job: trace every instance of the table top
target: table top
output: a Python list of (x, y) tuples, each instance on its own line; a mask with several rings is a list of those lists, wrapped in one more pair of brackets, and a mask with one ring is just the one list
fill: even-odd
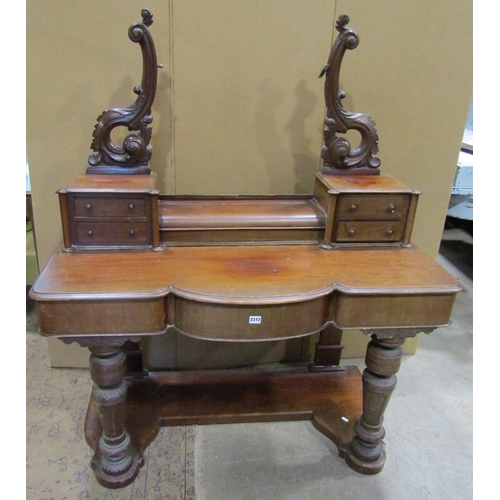
[(156, 184), (156, 174), (152, 173), (147, 175), (99, 175), (95, 174), (91, 175), (82, 174), (78, 175), (59, 192), (78, 193), (82, 192), (85, 193), (93, 192), (98, 193), (117, 193), (121, 192), (146, 193), (153, 192)]
[(200, 301), (235, 304), (282, 303), (309, 300), (326, 295), (335, 290), (349, 294), (454, 294), (463, 289), (458, 282), (428, 256), (416, 247), (404, 248), (395, 247), (379, 248), (344, 248), (325, 250), (313, 245), (284, 246), (274, 246), (171, 247), (162, 252), (78, 252), (74, 253), (56, 252), (42, 271), (31, 291), (31, 296), (39, 301), (100, 299), (138, 299), (157, 298), (172, 293), (178, 296)]

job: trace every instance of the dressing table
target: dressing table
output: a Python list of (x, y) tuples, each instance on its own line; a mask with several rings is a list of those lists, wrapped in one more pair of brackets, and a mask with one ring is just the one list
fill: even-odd
[[(380, 171), (377, 134), (373, 120), (365, 114), (348, 112), (341, 104), (345, 93), (339, 89), (339, 74), (344, 53), (357, 47), (358, 35), (348, 26), (349, 18), (341, 15), (337, 22), (338, 36), (320, 76), (325, 76), (326, 117), (322, 152), (323, 168), (316, 175), (314, 192), (309, 195), (271, 196), (200, 196), (162, 195), (156, 188), (156, 176), (150, 171), (152, 106), (156, 90), (157, 60), (151, 33), (152, 14), (143, 8), (142, 20), (129, 27), (129, 38), (141, 47), (144, 67), (141, 85), (135, 88), (136, 102), (128, 108), (113, 108), (98, 116), (87, 171), (59, 190), (63, 239), (62, 247), (54, 253), (29, 292), (37, 304), (40, 334), (90, 348), (90, 371), (94, 384), (85, 423), (85, 437), (95, 453), (91, 463), (99, 482), (110, 489), (126, 486), (137, 477), (144, 451), (162, 426), (308, 419), (336, 444), (340, 455), (351, 468), (365, 475), (381, 472), (385, 461), (383, 415), (394, 389), (405, 339), (449, 324), (453, 303), (462, 285), (410, 242), (419, 193)], [(165, 333), (170, 328), (177, 328), (181, 333), (209, 341), (246, 342), (294, 338), (321, 332), (312, 364), (276, 370), (256, 369), (145, 372), (137, 345), (141, 338)], [(342, 330), (358, 329), (370, 336), (363, 375), (354, 367), (340, 366)], [(130, 132), (120, 147), (111, 141), (111, 130), (126, 126)], [(350, 129), (358, 130), (362, 141), (354, 149), (343, 135)]]

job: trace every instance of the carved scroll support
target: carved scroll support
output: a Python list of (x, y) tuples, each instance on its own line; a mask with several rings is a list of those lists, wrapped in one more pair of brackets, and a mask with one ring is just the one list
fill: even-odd
[(402, 346), (406, 338), (412, 337), (421, 332), (428, 333), (434, 329), (422, 329), (404, 328), (400, 329), (366, 330), (364, 333), (370, 334), (372, 339), (368, 345), (365, 360), (366, 368), (362, 374), (363, 394), (363, 412), (361, 418), (355, 423), (355, 431), (356, 435), (352, 441), (345, 457), (346, 462), (353, 470), (365, 474), (376, 474), (382, 470), (385, 462), (385, 446), (383, 442), (385, 431), (383, 424), (383, 417), (391, 396), (397, 384), (397, 379), (395, 375), (400, 369), (402, 354)]
[[(374, 122), (367, 114), (351, 112), (343, 108), (342, 101), (346, 94), (339, 89), (339, 80), (341, 64), (346, 50), (354, 50), (359, 45), (359, 37), (352, 29), (347, 26), (350, 20), (348, 16), (342, 14), (337, 21), (336, 28), (339, 34), (331, 50), (327, 65), (322, 70), (320, 77), (326, 74), (324, 90), (325, 94), (326, 114), (324, 125), (324, 145), (321, 151), (323, 162), (322, 173), (329, 175), (379, 175), (380, 160), (375, 156), (378, 152), (378, 137)], [(361, 139), (359, 145), (353, 148), (347, 139), (337, 134), (344, 134), (349, 130), (356, 130), (360, 135)]]
[[(150, 174), (149, 161), (152, 155), (152, 147), (150, 143), (152, 129), (148, 126), (152, 123), (151, 107), (153, 103), (156, 91), (158, 67), (154, 42), (148, 29), (153, 22), (152, 15), (146, 8), (141, 11), (142, 20), (131, 25), (128, 31), (129, 39), (141, 46), (143, 61), (143, 71), (141, 85), (134, 88), (134, 92), (137, 96), (135, 103), (125, 108), (112, 108), (104, 112), (99, 116), (94, 131), (91, 149), (95, 152), (89, 156), (87, 174)], [(128, 134), (121, 146), (116, 145), (111, 138), (112, 131), (118, 127), (125, 127), (133, 133)]]

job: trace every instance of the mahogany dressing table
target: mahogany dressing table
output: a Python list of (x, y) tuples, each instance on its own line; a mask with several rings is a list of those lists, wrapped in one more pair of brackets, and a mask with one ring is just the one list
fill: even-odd
[[(369, 116), (344, 110), (338, 85), (340, 67), (345, 51), (357, 47), (358, 35), (348, 27), (349, 17), (341, 16), (337, 22), (338, 35), (324, 69), (326, 109), (322, 172), (317, 174), (314, 193), (308, 196), (163, 196), (155, 189), (155, 174), (149, 170), (151, 107), (156, 89), (157, 58), (149, 29), (153, 16), (144, 8), (141, 21), (131, 25), (128, 36), (142, 47), (144, 66), (142, 84), (134, 90), (138, 97), (132, 107), (107, 110), (97, 120), (88, 170), (59, 191), (64, 246), (53, 254), (29, 293), (37, 303), (40, 333), (90, 348), (90, 371), (94, 384), (85, 423), (86, 440), (95, 452), (92, 464), (99, 482), (110, 489), (125, 486), (134, 480), (142, 463), (142, 455), (162, 425), (177, 425), (310, 419), (319, 430), (332, 439), (349, 466), (364, 475), (381, 472), (385, 460), (383, 415), (394, 387), (405, 339), (449, 324), (455, 296), (462, 289), (459, 283), (410, 242), (419, 193), (380, 173), (375, 125)], [(277, 370), (217, 370), (146, 372), (142, 367), (138, 342), (143, 336), (160, 335), (174, 327), (184, 334), (211, 341), (245, 342), (283, 339), (321, 333), (311, 366)], [(354, 367), (341, 367), (340, 360), (342, 330), (356, 328), (370, 335), (363, 375)], [(125, 125), (132, 132), (119, 147), (110, 140), (111, 129)], [(351, 128), (357, 129), (363, 139), (354, 150), (341, 135)]]

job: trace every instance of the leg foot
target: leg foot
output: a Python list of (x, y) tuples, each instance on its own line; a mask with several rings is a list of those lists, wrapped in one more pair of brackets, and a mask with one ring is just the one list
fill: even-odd
[[(380, 446), (381, 449), (373, 448), (373, 457), (375, 461), (371, 462), (366, 459), (367, 451), (370, 451), (365, 447), (361, 447), (357, 449), (358, 445), (356, 441), (353, 441), (345, 457), (346, 462), (350, 468), (359, 473), (367, 475), (372, 475), (380, 473), (384, 466), (386, 457), (383, 442)], [(357, 458), (362, 455), (364, 455), (363, 459)]]
[(125, 456), (120, 458), (114, 462), (110, 461), (109, 457), (103, 454), (98, 450), (92, 460), (91, 466), (95, 471), (98, 482), (103, 486), (107, 488), (114, 489), (127, 486), (133, 482), (137, 476), (139, 471), (143, 464), (143, 460), (133, 448)]

